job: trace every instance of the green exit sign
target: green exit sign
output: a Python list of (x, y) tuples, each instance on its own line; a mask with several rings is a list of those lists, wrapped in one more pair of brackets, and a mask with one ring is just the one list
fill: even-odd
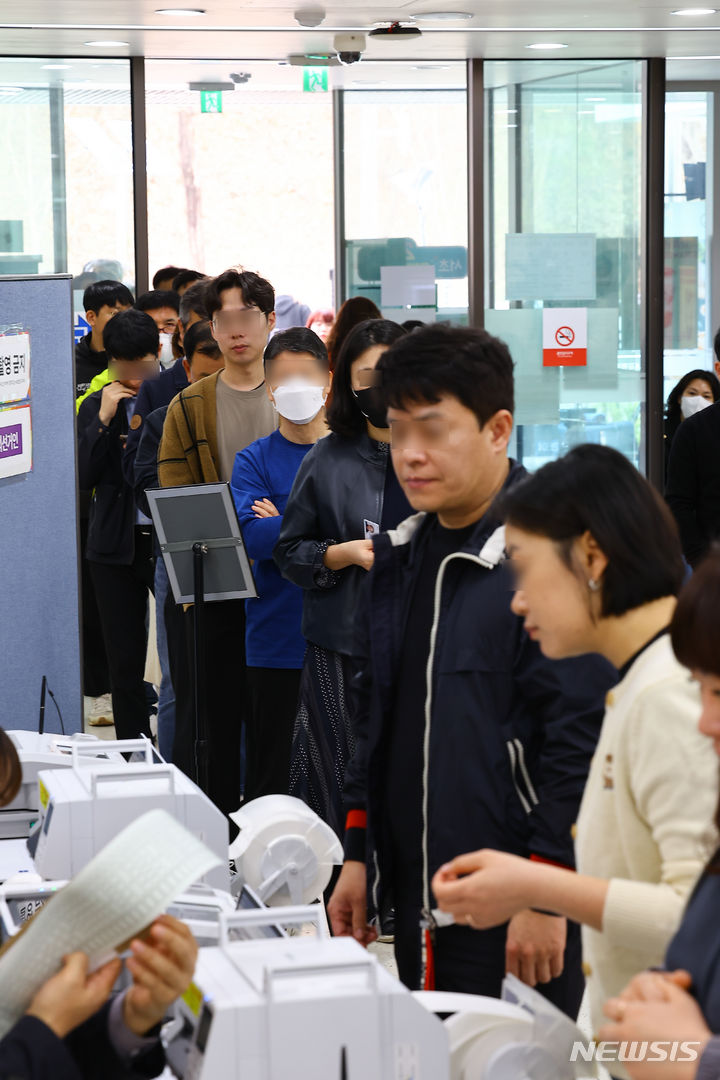
[(303, 74), (303, 88), (304, 92), (328, 92), (328, 70), (325, 66), (321, 68), (305, 68)]
[(201, 91), (201, 113), (222, 113), (222, 91)]

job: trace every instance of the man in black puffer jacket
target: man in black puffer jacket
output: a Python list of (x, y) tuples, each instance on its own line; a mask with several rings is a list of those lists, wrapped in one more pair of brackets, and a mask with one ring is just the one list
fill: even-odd
[(394, 344), (378, 362), (393, 435), (393, 461), (401, 486), (418, 514), (377, 539), (359, 624), (361, 665), (354, 686), (357, 750), (346, 771), (346, 862), (329, 907), (334, 930), (368, 942), (375, 934), (367, 922), (366, 894), (379, 911), (388, 888), (396, 905), (395, 950), (401, 977), (410, 988), (426, 987), (498, 996), (505, 971), (512, 971), (571, 1015), (577, 1014), (583, 990), (578, 927), (546, 912), (524, 911), (505, 926), (485, 931), (436, 924), (430, 884), (434, 871), (461, 851), (489, 847), (567, 866), (573, 866), (572, 829), (601, 724), (605, 694), (617, 676), (599, 656), (554, 662), (543, 657), (510, 609), (513, 584), (504, 556), (504, 532), (492, 509), (497, 496), (526, 472), (507, 457), (514, 401), (512, 361), (505, 345), (481, 331), (438, 326), (418, 331)]

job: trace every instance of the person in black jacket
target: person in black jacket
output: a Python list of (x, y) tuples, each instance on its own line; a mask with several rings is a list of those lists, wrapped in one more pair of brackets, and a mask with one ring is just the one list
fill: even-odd
[(83, 305), (86, 319), (91, 329), (75, 346), (75, 362), (76, 398), (86, 393), (93, 378), (105, 370), (108, 364), (104, 341), (104, 329), (114, 315), (133, 306), (134, 298), (128, 287), (118, 281), (104, 280), (93, 283), (86, 288), (83, 295)]
[(504, 531), (493, 510), (494, 499), (526, 473), (507, 457), (514, 397), (512, 359), (505, 345), (481, 331), (439, 325), (418, 330), (395, 343), (378, 364), (392, 432), (392, 457), (400, 484), (417, 514), (375, 541), (375, 558), (359, 614), (359, 658), (354, 684), (356, 751), (346, 771), (346, 861), (328, 908), (334, 932), (369, 942), (376, 933), (367, 920), (367, 894), (380, 911), (388, 887), (395, 902), (395, 955), (405, 985), (498, 996), (507, 970), (534, 984), (570, 1015), (576, 1015), (583, 992), (578, 927), (546, 913), (524, 910), (501, 928), (479, 932), (468, 926), (437, 927), (430, 884), (434, 872), (473, 840), (537, 860), (573, 866), (572, 829), (601, 723), (604, 695), (617, 676), (609, 664), (595, 657), (548, 662), (510, 609), (512, 581), (504, 559)]
[[(685, 559), (694, 567), (699, 564), (713, 542), (720, 534), (720, 401), (683, 420), (675, 434), (668, 459), (665, 498), (678, 524)], [(720, 330), (714, 338), (715, 370), (720, 377)]]
[[(117, 958), (89, 975), (87, 958), (81, 951), (65, 957), (63, 967), (40, 988), (23, 1016), (0, 1041), (0, 1080), (138, 1080), (159, 1076), (166, 1062), (159, 1038), (159, 1026), (171, 1004), (188, 989), (195, 967), (198, 948), (187, 926), (166, 914), (155, 921), (143, 940), (132, 940), (126, 967), (132, 977), (132, 985), (110, 1003), (109, 997), (123, 963)], [(17, 794), (23, 777), (16, 749), (4, 730), (0, 729), (0, 807), (9, 804)]]
[(286, 507), (274, 558), (281, 572), (289, 580), (304, 589), (302, 631), (308, 646), (301, 682), (291, 761), (290, 793), (304, 800), (341, 835), (343, 830), (342, 789), (346, 761), (355, 749), (348, 694), (355, 648), (355, 622), (361, 586), (373, 560), (373, 536), (398, 524), (411, 509), (396, 479), (390, 458), (386, 410), (372, 384), (375, 367), (381, 354), (406, 332), (392, 321), (373, 319), (359, 324), (347, 338), (336, 361), (331, 400), (326, 415), (331, 434), (314, 445), (301, 464)]
[[(192, 643), (186, 641), (186, 626), (192, 621), (192, 612), (186, 620), (183, 605), (176, 605), (171, 592), (164, 560), (156, 545), (154, 585), (158, 655), (162, 672), (162, 681), (159, 693), (157, 726), (159, 750), (166, 761), (172, 761), (191, 777), (195, 777), (193, 687), (191, 679), (192, 667), (188, 662)], [(132, 484), (137, 506), (142, 513), (149, 515), (146, 490), (160, 487), (158, 477), (158, 453), (169, 403), (165, 403), (145, 416), (142, 424), (130, 433), (125, 452), (127, 457), (132, 436), (139, 433), (135, 452), (132, 456), (133, 474), (128, 479), (127, 460), (122, 460), (126, 477)], [(186, 385), (213, 374), (223, 366), (224, 361), (207, 322), (198, 322), (189, 327), (185, 335), (186, 356), (181, 362)], [(156, 379), (143, 383), (138, 397), (173, 373), (173, 368)], [(181, 716), (179, 736), (177, 731), (176, 712)], [(180, 709), (176, 711), (176, 697), (180, 700)]]
[(131, 310), (118, 314), (105, 328), (105, 341), (115, 380), (83, 401), (78, 414), (78, 462), (80, 487), (93, 491), (90, 513), (86, 556), (95, 590), (109, 665), (115, 724), (118, 737), (126, 739), (150, 734), (148, 707), (143, 679), (145, 663), (148, 591), (153, 585), (152, 543), (149, 519), (137, 511), (131, 487), (124, 480), (121, 459), (132, 420), (135, 396), (144, 378), (158, 372), (159, 333), (153, 320), (143, 312)]

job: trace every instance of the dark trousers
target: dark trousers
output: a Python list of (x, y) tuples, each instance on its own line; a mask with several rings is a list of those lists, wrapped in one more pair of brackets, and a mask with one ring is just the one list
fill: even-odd
[(245, 801), (271, 794), (288, 794), (291, 748), (302, 670), (247, 667), (250, 706), (247, 715), (246, 742), (246, 764)]
[[(241, 743), (243, 723), (248, 711), (248, 695), (245, 658), (245, 603), (242, 599), (206, 603), (205, 608), (206, 711), (208, 727), (208, 796), (226, 815), (239, 809), (241, 796)], [(195, 703), (193, 607), (185, 612), (176, 604), (170, 591), (165, 609), (170, 669), (176, 700), (176, 725), (173, 746), (173, 762), (192, 779), (197, 781), (195, 753)]]
[(90, 697), (98, 697), (111, 691), (110, 676), (101, 623), (89, 564), (85, 558), (88, 527), (88, 517), (80, 517), (81, 592), (83, 663), (83, 693)]
[[(474, 994), (499, 998), (506, 969), (505, 952), (507, 925), (480, 931), (467, 926), (457, 925), (436, 930), (434, 954), (435, 968), (435, 985), (437, 990)], [(411, 906), (405, 904), (401, 885), (395, 894), (395, 954), (401, 981), (412, 990), (420, 989), (421, 976), (421, 940), (419, 928), (420, 911), (417, 902)], [(547, 983), (538, 983), (535, 989), (574, 1020), (578, 1014), (584, 989), (584, 979), (581, 967), (581, 943), (579, 925), (569, 921), (563, 974)]]
[(122, 565), (88, 562), (95, 591), (109, 665), (113, 709), (117, 738), (122, 739), (138, 738), (142, 733), (150, 738), (149, 712), (144, 681), (147, 646), (148, 591), (153, 589), (152, 541), (149, 527), (135, 526), (135, 551), (133, 564)]

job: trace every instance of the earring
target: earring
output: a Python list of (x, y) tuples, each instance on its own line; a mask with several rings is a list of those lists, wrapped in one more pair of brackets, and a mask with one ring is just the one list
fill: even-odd
[(591, 592), (598, 592), (600, 588), (600, 583), (593, 579), (588, 580), (588, 586)]

